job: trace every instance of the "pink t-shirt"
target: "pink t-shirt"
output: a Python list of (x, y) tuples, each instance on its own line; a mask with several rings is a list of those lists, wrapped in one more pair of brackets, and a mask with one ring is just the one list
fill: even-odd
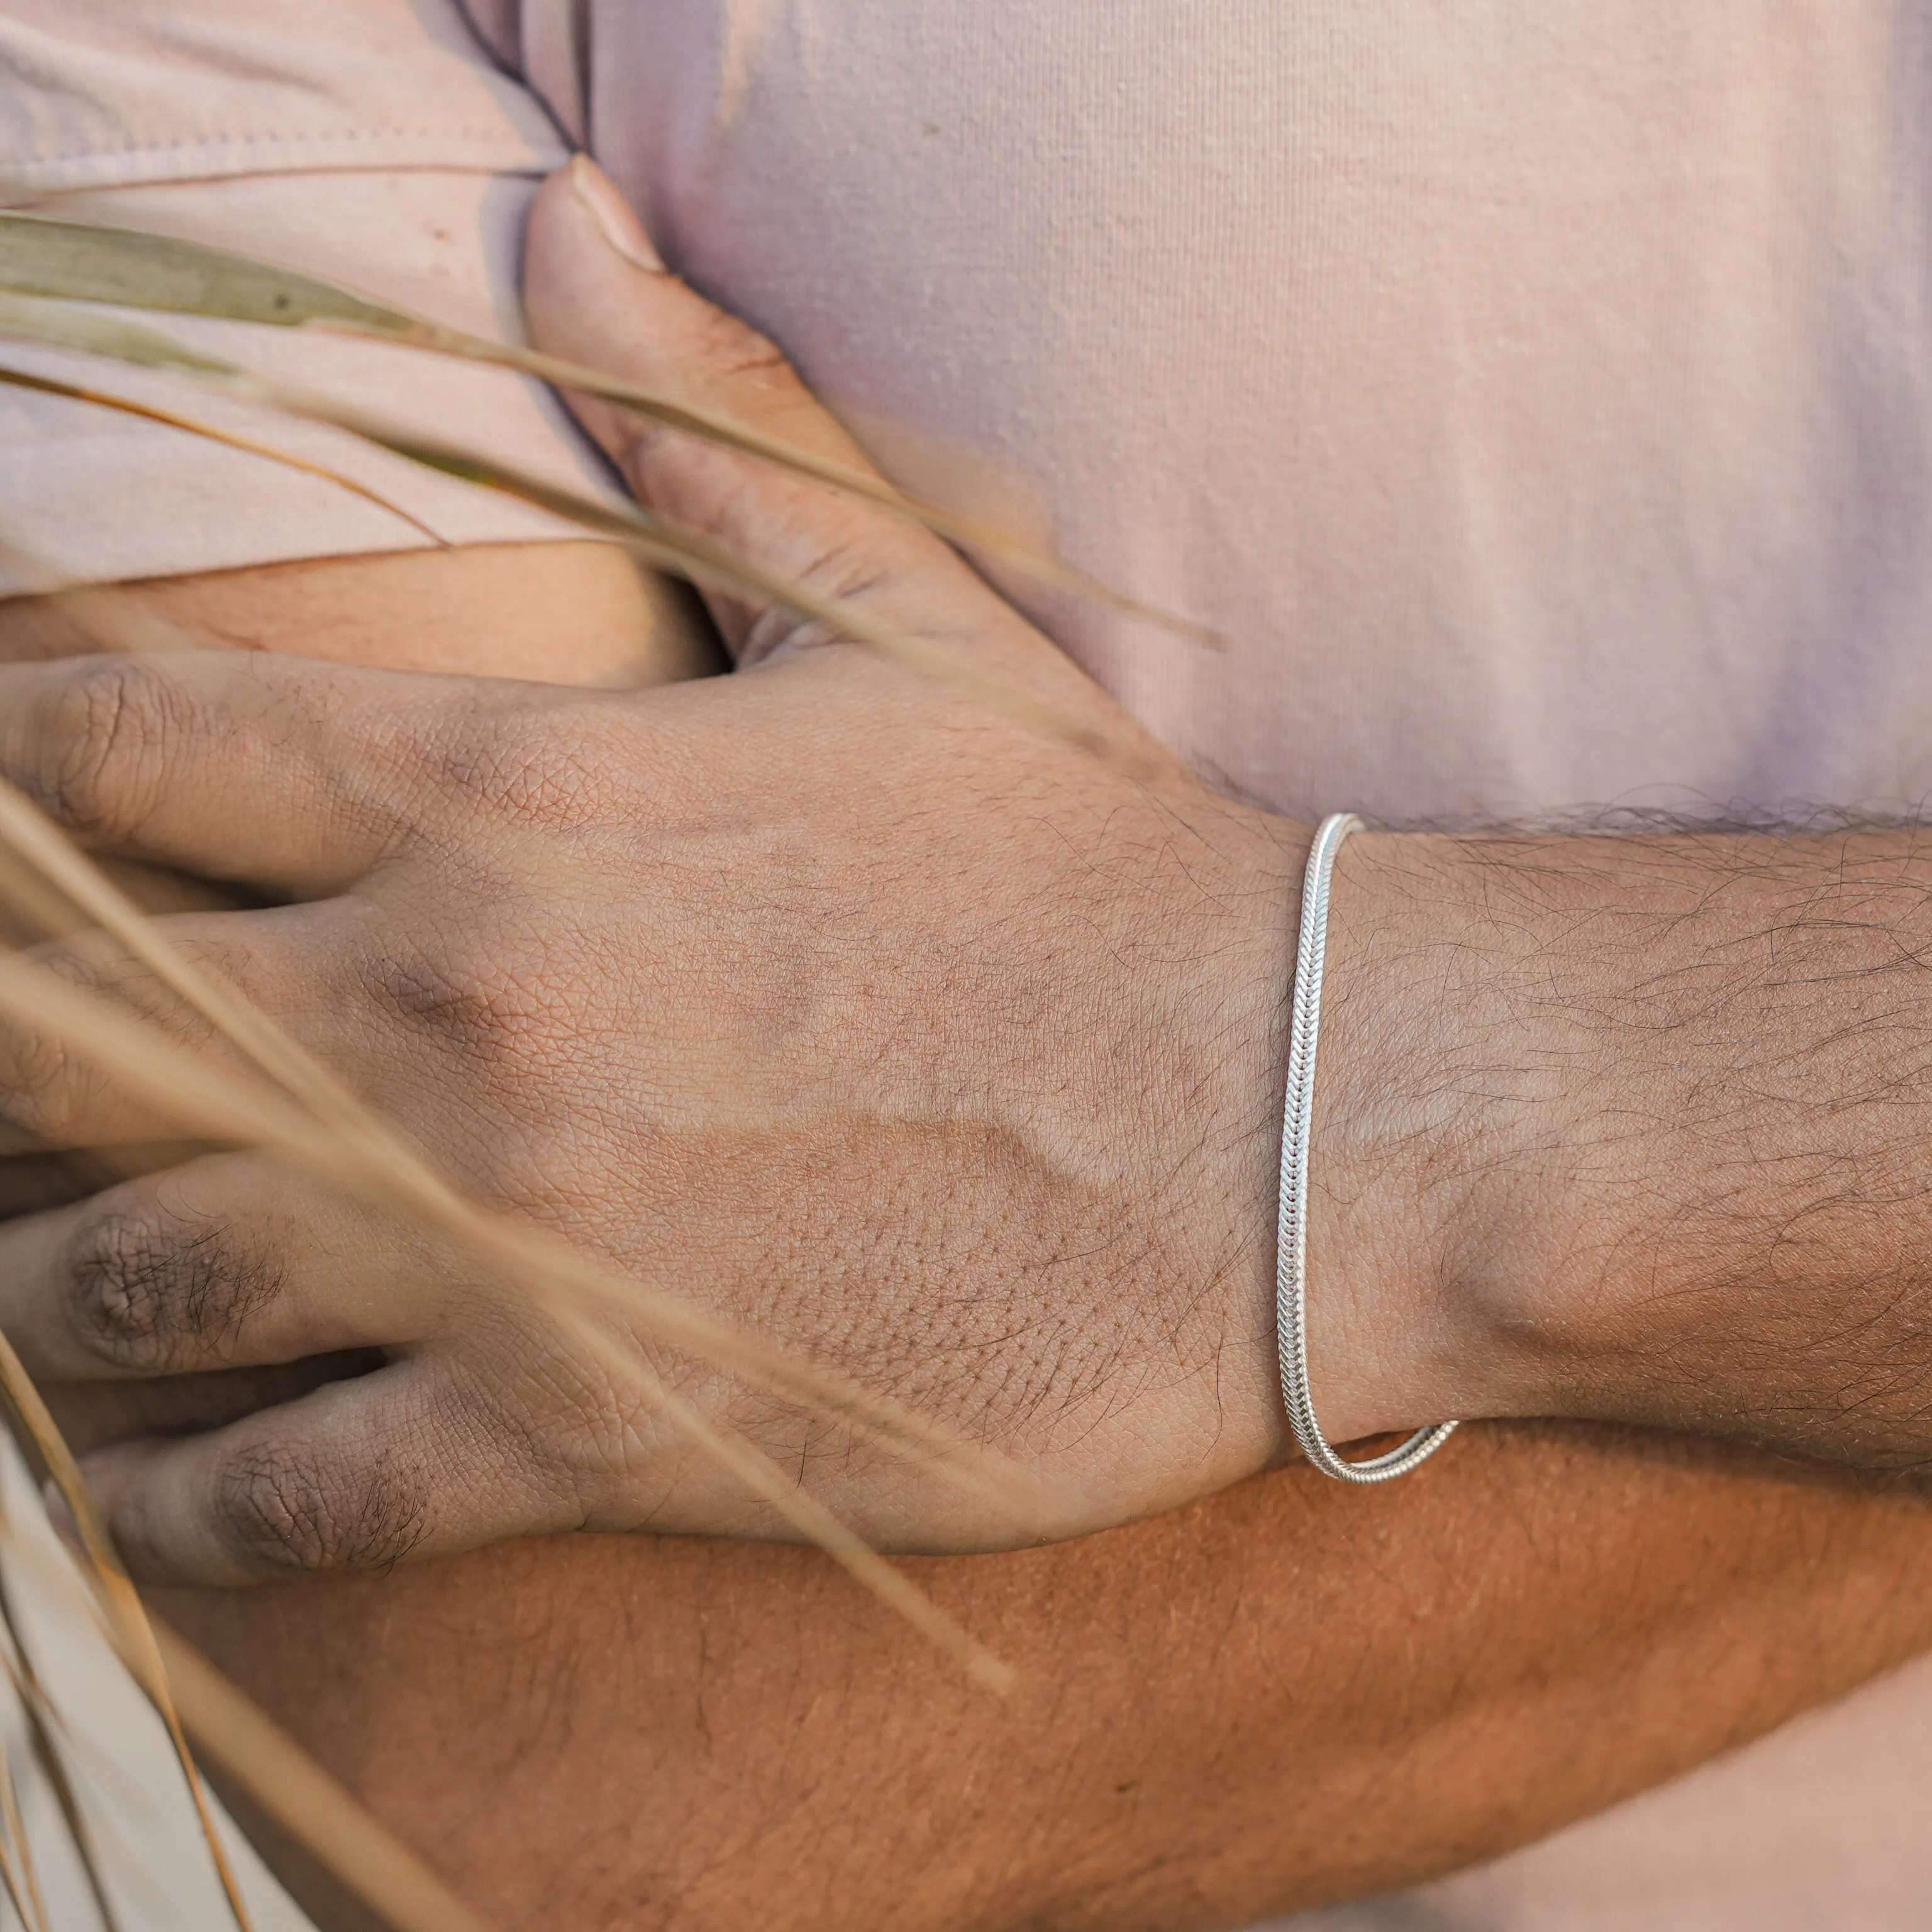
[[(1351, 807), (1399, 821), (1633, 811), (1914, 807), (1932, 786), (1932, 34), (1906, 0), (1501, 0), (1490, 5), (1348, 0), (0, 0), (0, 194), (220, 239), (391, 292), (457, 321), (514, 328), (515, 234), (532, 184), (572, 145), (588, 146), (636, 201), (671, 265), (774, 335), (902, 481), (1031, 527), (1101, 578), (1214, 626), (1230, 642), (1214, 653), (1102, 610), (1019, 592), (1069, 651), (1217, 783), (1288, 812)], [(1932, 1842), (1910, 1800), (1932, 1774), (1932, 1664), (1621, 1810), (1427, 1893), (1310, 1920), (1339, 1928), (1916, 1928), (1932, 1895)], [(322, 484), (172, 435), (0, 392), (0, 534), (76, 573), (112, 578), (408, 546), (407, 526)], [(598, 472), (548, 400), (512, 380), (368, 347), (170, 323), (175, 332), (494, 443), (506, 455), (598, 484)], [(279, 427), (461, 540), (556, 536), (542, 518)]]

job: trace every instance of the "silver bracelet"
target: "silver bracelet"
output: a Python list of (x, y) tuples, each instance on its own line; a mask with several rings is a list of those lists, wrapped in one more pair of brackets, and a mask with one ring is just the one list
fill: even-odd
[(1307, 860), (1294, 982), (1280, 1167), (1277, 1236), (1276, 1298), (1278, 1352), (1282, 1399), (1297, 1441), (1313, 1466), (1336, 1480), (1365, 1484), (1386, 1482), (1412, 1470), (1440, 1447), (1458, 1425), (1452, 1420), (1420, 1428), (1394, 1449), (1362, 1462), (1346, 1462), (1336, 1455), (1318, 1424), (1310, 1391), (1305, 1308), (1307, 1165), (1324, 956), (1332, 871), (1340, 845), (1362, 822), (1354, 814), (1336, 813), (1322, 822)]

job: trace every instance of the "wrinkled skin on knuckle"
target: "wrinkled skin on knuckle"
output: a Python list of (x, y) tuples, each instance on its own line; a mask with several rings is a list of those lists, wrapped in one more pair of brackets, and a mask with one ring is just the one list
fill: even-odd
[[(76, 1053), (61, 1032), (31, 1024), (0, 1022), (0, 1119), (56, 1147), (76, 1140), (97, 1114), (112, 1082), (107, 1072), (86, 1053)], [(68, 990), (158, 1024), (176, 1044), (194, 1051), (205, 1050), (215, 1034), (207, 1018), (158, 988), (146, 968), (131, 961), (98, 958), (84, 945), (56, 946), (29, 956)]]
[(728, 388), (742, 404), (748, 392), (763, 392), (784, 401), (804, 394), (802, 384), (776, 346), (748, 323), (726, 310), (710, 308), (692, 321), (697, 339), (692, 346), (691, 367), (704, 370), (706, 380)]
[(514, 1472), (525, 1501), (542, 1514), (545, 1526), (584, 1528), (588, 1521), (587, 1500), (619, 1460), (605, 1456), (603, 1446), (608, 1432), (598, 1421), (602, 1379), (593, 1370), (585, 1374), (570, 1346), (521, 1311), (506, 1308), (482, 1336), (465, 1330), (461, 1351), (443, 1361), (441, 1388), (434, 1398), (445, 1436), (452, 1440), (490, 1444), (492, 1462)]
[(460, 814), (466, 841), (474, 837), (478, 809), (507, 829), (567, 834), (604, 818), (630, 796), (640, 753), (617, 705), (611, 698), (590, 700), (573, 692), (519, 699), (522, 710), (510, 708), (499, 698), (478, 704), (453, 724), (434, 719), (428, 759), (434, 784)]
[(465, 958), (439, 948), (425, 947), (371, 962), (372, 990), (397, 1019), (465, 1059), (494, 1062), (518, 1024), (524, 1010), (514, 979), (494, 969), (488, 962)]
[(268, 1441), (236, 1454), (218, 1472), (211, 1503), (217, 1537), (246, 1571), (262, 1575), (317, 1574), (344, 1569), (382, 1570), (406, 1560), (427, 1534), (428, 1512), (418, 1478), (405, 1469), (400, 1451), (388, 1452), (373, 1470), (354, 1473), (309, 1447)]
[(184, 700), (162, 674), (137, 658), (88, 660), (43, 700), (33, 727), (33, 754), (26, 771), (27, 790), (56, 820), (90, 843), (123, 844), (136, 836), (160, 799), (168, 748), (182, 722)]
[(88, 1220), (76, 1233), (66, 1251), (68, 1318), (74, 1335), (89, 1352), (114, 1366), (153, 1374), (202, 1369), (232, 1343), (250, 1317), (273, 1300), (283, 1285), (279, 1264), (242, 1246), (230, 1228), (170, 1211), (151, 1195), (126, 1202)]
[(0, 1028), (0, 1120), (20, 1134), (38, 1138), (56, 1148), (71, 1140), (73, 1128), (86, 1112), (88, 1097), (100, 1091), (100, 1077), (97, 1070), (73, 1055), (62, 1035), (42, 1028), (9, 1024)]
[(556, 1084), (560, 1055), (568, 1055), (581, 1027), (572, 940), (549, 939), (506, 914), (485, 928), (427, 935), (414, 944), (393, 944), (364, 965), (364, 982), (377, 1003), (405, 1034), (431, 1046), (436, 1062), (451, 1052), (482, 1075), (492, 1093), (523, 1088), (527, 1099)]
[[(892, 574), (893, 559), (882, 556), (880, 534), (871, 513), (854, 509), (846, 514), (837, 538), (827, 538), (820, 533), (821, 519), (815, 519), (810, 548), (796, 551), (788, 574), (819, 596), (859, 607), (868, 605)], [(758, 614), (743, 630), (736, 645), (739, 668), (746, 670), (811, 650), (844, 646), (849, 640), (822, 622), (782, 604), (772, 604)]]

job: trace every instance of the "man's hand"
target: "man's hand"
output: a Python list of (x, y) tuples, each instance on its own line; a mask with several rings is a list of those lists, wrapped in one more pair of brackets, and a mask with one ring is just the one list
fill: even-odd
[[(296, 900), (278, 910), (178, 917), (175, 936), (337, 1066), (470, 1190), (1043, 1473), (1052, 1514), (1016, 1516), (723, 1372), (667, 1357), (640, 1322), (586, 1352), (449, 1250), (237, 1154), (213, 1156), (0, 1234), (8, 1327), (44, 1377), (178, 1374), (380, 1347), (386, 1365), (193, 1438), (106, 1448), (90, 1470), (131, 1559), (151, 1576), (208, 1581), (450, 1552), (501, 1536), (587, 1526), (776, 1534), (782, 1525), (666, 1429), (640, 1377), (666, 1374), (886, 1546), (968, 1550), (1107, 1526), (1220, 1488), (1280, 1454), (1268, 1266), (1283, 998), (1300, 834), (1212, 794), (1161, 754), (950, 550), (909, 524), (681, 438), (585, 410), (644, 501), (952, 656), (968, 680), (923, 678), (769, 609), (715, 604), (743, 668), (734, 679), (649, 694), (576, 693), (209, 655), (10, 671), (0, 765), (98, 846)], [(1362, 839), (1344, 856), (1316, 1148), (1313, 1346), (1322, 1413), (1338, 1439), (1450, 1414), (1568, 1414), (1714, 1430), (1864, 1461), (1924, 1454), (1913, 1258), (1924, 1251), (1917, 1083), (1895, 1078), (1932, 926), (1911, 835), (1745, 841)], [(768, 347), (663, 274), (584, 177), (547, 190), (532, 233), (532, 317), (548, 340), (850, 461), (856, 455)], [(166, 1133), (52, 1042), (13, 1032), (8, 1111), (23, 1137), (85, 1147)], [(164, 1004), (130, 967), (86, 940), (49, 950), (64, 973), (149, 1010)], [(991, 677), (1129, 752), (1085, 756), (982, 694)]]
[[(1515, 1843), (1690, 1764), (1905, 1655), (1932, 1635), (1928, 1518), (1915, 1502), (1710, 1448), (1596, 1430), (1474, 1427), (1418, 1480), (1364, 1498), (1293, 1466), (1125, 1530), (1011, 1556), (921, 1559), (917, 1577), (1042, 1694), (992, 1700), (810, 1552), (686, 1538), (565, 1536), (287, 1589), (170, 1592), (163, 1607), (401, 1833), (501, 1921), (573, 1928), (898, 1926), (916, 1932), (1003, 1924), (1175, 1931), (1388, 1887)], [(542, 672), (592, 681), (639, 654), (640, 616), (544, 552), (514, 572), (489, 557), (433, 602), (414, 596), (408, 559), (356, 558), (178, 586), (195, 620), (265, 648), (300, 649), (313, 632), (460, 668), (515, 668), (535, 636), (556, 640)], [(312, 1365), (50, 1391), (76, 1446), (221, 1422), (314, 1385)], [(259, 1839), (321, 1924), (369, 1932), (370, 1920), (266, 1832)], [(17, 639), (0, 606), (0, 653)]]
[[(1118, 763), (1084, 754), (984, 700), (805, 630), (779, 611), (722, 608), (739, 676), (646, 694), (549, 690), (221, 654), (23, 668), (6, 674), (4, 768), (95, 844), (299, 902), (282, 909), (176, 919), (172, 936), (335, 1066), (468, 1190), (1042, 1471), (1068, 1501), (1052, 1527), (1082, 1532), (1172, 1506), (1264, 1467), (1279, 1451), (1267, 1239), (1297, 846), (1292, 828), (1219, 798), (1163, 756), (946, 548), (908, 524), (690, 443), (596, 419), (643, 499), (1132, 748)], [(682, 1442), (605, 1355), (578, 1348), (459, 1253), (302, 1183), (262, 1157), (229, 1153), (137, 1180), (0, 1232), (8, 1330), (44, 1377), (177, 1374), (377, 1346), (388, 1365), (196, 1438), (104, 1450), (88, 1469), (129, 1559), (150, 1576), (208, 1581), (450, 1552), (506, 1535), (583, 1527), (772, 1532), (778, 1523)], [(790, 439), (855, 459), (836, 429), (762, 346), (681, 286), (610, 253), (580, 199), (556, 184), (532, 235), (536, 284), (580, 327), (616, 300), (650, 374)], [(747, 1384), (662, 1354), (641, 1324), (616, 1339), (800, 1476), (866, 1536), (890, 1546), (973, 1548), (1028, 1540), (1039, 1529)], [(94, 1146), (166, 1130), (50, 1042), (4, 1038), (10, 1124), (41, 1144)], [(65, 974), (152, 1011), (164, 1004), (124, 963), (85, 940), (48, 950)]]

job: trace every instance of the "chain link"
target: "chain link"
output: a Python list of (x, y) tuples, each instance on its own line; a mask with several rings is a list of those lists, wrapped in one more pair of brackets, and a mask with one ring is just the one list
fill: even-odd
[(1424, 1426), (1387, 1453), (1357, 1463), (1339, 1457), (1318, 1425), (1310, 1389), (1305, 1306), (1307, 1166), (1324, 956), (1332, 872), (1338, 848), (1362, 821), (1352, 814), (1335, 814), (1322, 822), (1306, 862), (1292, 1006), (1280, 1170), (1277, 1234), (1276, 1304), (1280, 1374), (1283, 1400), (1297, 1442), (1313, 1466), (1336, 1480), (1361, 1484), (1382, 1484), (1409, 1472), (1439, 1448), (1458, 1426), (1454, 1420)]

